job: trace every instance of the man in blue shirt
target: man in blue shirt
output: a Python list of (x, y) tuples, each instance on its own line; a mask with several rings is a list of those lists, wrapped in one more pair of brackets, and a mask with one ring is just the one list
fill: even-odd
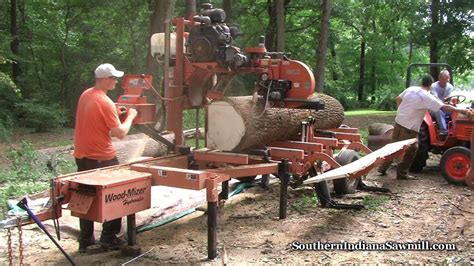
[[(431, 93), (442, 101), (444, 101), (447, 97), (451, 96), (453, 89), (453, 85), (449, 83), (450, 77), (450, 73), (446, 70), (442, 70), (439, 75), (438, 81), (433, 83), (431, 86)], [(439, 111), (434, 112), (438, 126), (440, 138), (445, 139), (448, 133), (447, 125), (446, 123), (445, 114), (446, 114), (444, 110), (440, 109)]]

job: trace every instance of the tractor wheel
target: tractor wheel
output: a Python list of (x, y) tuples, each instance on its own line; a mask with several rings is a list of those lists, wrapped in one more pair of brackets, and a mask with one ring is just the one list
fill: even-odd
[(429, 132), (427, 124), (423, 122), (420, 128), (420, 130), (418, 134), (418, 149), (415, 157), (413, 163), (410, 168), (410, 172), (418, 173), (422, 171), (423, 167), (427, 166), (426, 165), (426, 161), (429, 157), (430, 143)]
[[(339, 179), (334, 179), (333, 184), (335, 193), (340, 195), (345, 194), (354, 194), (360, 180), (360, 178), (355, 179), (343, 178)], [(352, 150), (345, 150), (339, 153), (335, 159), (341, 166), (348, 164), (357, 160), (361, 157), (356, 151)]]
[(471, 152), (468, 148), (460, 146), (456, 146), (449, 149), (443, 153), (440, 163), (441, 172), (443, 177), (450, 183), (459, 185), (465, 183), (465, 178), (469, 169), (470, 162)]

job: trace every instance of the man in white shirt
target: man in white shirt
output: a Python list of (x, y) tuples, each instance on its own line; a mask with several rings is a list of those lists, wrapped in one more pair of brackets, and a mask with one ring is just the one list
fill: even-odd
[[(449, 83), (450, 77), (450, 73), (446, 70), (442, 70), (439, 74), (438, 81), (433, 83), (431, 86), (431, 93), (442, 101), (444, 101), (447, 97), (451, 96), (451, 92), (454, 90), (453, 84)], [(445, 116), (445, 112), (441, 109), (435, 112), (434, 112), (438, 126), (439, 134), (441, 138), (445, 138), (447, 136), (448, 132)]]
[[(415, 138), (416, 138), (425, 114), (429, 110), (435, 112), (441, 109), (451, 112), (458, 112), (470, 116), (472, 115), (470, 110), (466, 109), (459, 109), (449, 105), (445, 104), (433, 95), (429, 93), (433, 79), (429, 74), (428, 76), (423, 77), (421, 87), (417, 86), (413, 86), (406, 89), (399, 95), (395, 99), (398, 106), (394, 129), (392, 137), (392, 142)], [(416, 142), (406, 150), (402, 160), (397, 167), (397, 179), (409, 179), (414, 178), (408, 174), (408, 170), (413, 162), (418, 146)], [(384, 176), (392, 161), (386, 161), (377, 170)]]

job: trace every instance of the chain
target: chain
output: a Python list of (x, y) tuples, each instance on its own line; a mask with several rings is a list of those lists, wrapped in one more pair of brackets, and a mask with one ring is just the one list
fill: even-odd
[(21, 218), (19, 215), (17, 218), (17, 226), (19, 234), (18, 236), (19, 246), (19, 265), (21, 266), (25, 265), (23, 263), (23, 250), (22, 231), (22, 223)]
[(11, 230), (9, 227), (7, 230), (7, 240), (8, 256), (9, 264), (10, 266), (13, 265), (13, 258), (12, 249), (11, 234)]

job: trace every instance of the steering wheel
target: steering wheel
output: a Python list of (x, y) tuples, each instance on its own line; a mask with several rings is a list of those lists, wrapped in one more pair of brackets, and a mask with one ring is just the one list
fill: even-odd
[(454, 105), (462, 103), (466, 100), (466, 96), (462, 95), (455, 95), (445, 98), (443, 102), (449, 104)]

